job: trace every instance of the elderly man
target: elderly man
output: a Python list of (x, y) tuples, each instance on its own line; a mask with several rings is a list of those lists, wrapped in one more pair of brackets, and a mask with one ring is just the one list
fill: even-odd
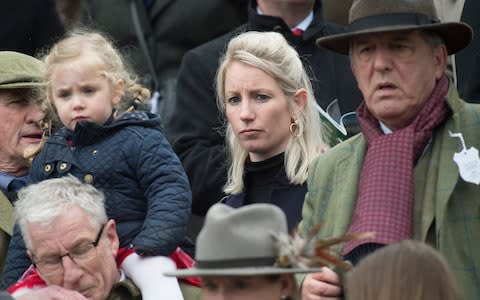
[(26, 148), (36, 145), (40, 142), (42, 132), (38, 124), (43, 115), (39, 103), (39, 99), (36, 95), (35, 88), (42, 85), (42, 78), (43, 66), (40, 61), (30, 56), (15, 52), (7, 51), (0, 51), (0, 180), (0, 275), (2, 270), (7, 249), (13, 226), (13, 204), (16, 192), (20, 187), (28, 183), (28, 177), (29, 161), (22, 156)]
[[(101, 300), (138, 300), (142, 299), (140, 290), (124, 274), (116, 265), (127, 255), (129, 249), (119, 249), (119, 240), (117, 235), (115, 221), (107, 218), (104, 202), (104, 194), (91, 185), (83, 183), (73, 176), (66, 176), (58, 179), (51, 179), (30, 185), (19, 192), (15, 207), (17, 221), (27, 248), (27, 254), (36, 268), (28, 271), (18, 283), (10, 287), (8, 291), (18, 299), (78, 299)], [(181, 284), (185, 299), (197, 299), (200, 289), (185, 284)]]
[[(108, 220), (104, 206), (104, 197), (102, 193), (90, 185), (82, 183), (74, 177), (69, 176), (58, 179), (47, 180), (20, 190), (15, 207), (17, 220), (27, 248), (28, 255), (47, 286), (25, 293), (22, 297), (23, 289), (16, 290), (15, 296), (19, 299), (35, 299), (39, 297), (43, 299), (90, 299), (94, 300), (115, 299), (141, 299), (140, 292), (117, 268), (116, 258), (119, 248), (119, 243), (114, 220)], [(121, 292), (123, 296), (119, 298), (109, 298), (109, 295)]]
[[(350, 11), (347, 33), (318, 39), (317, 44), (342, 54), (350, 54), (351, 66), (364, 100), (356, 112), (363, 131), (320, 157), (313, 163), (308, 182), (309, 191), (305, 200), (300, 231), (306, 232), (321, 220), (325, 222), (319, 234), (324, 237), (338, 236), (347, 232), (377, 232), (374, 238), (347, 243), (338, 249), (354, 263), (367, 254), (384, 245), (409, 238), (424, 241), (439, 249), (455, 272), (464, 293), (464, 299), (480, 299), (480, 199), (480, 160), (478, 156), (480, 121), (480, 106), (469, 104), (460, 99), (454, 85), (446, 78), (447, 55), (452, 54), (467, 46), (472, 37), (471, 27), (463, 23), (441, 23), (437, 20), (433, 0), (355, 0)], [(338, 276), (328, 268), (324, 272), (306, 276), (302, 286), (303, 299), (337, 298), (341, 293)]]

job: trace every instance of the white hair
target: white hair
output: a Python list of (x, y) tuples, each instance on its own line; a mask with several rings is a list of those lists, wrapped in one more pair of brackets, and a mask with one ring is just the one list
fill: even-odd
[(39, 223), (48, 225), (57, 217), (73, 206), (81, 208), (87, 215), (92, 225), (99, 227), (108, 221), (104, 203), (105, 197), (101, 191), (97, 190), (94, 186), (80, 182), (78, 179), (71, 175), (68, 175), (60, 178), (45, 180), (35, 184), (32, 184), (20, 190), (18, 194), (18, 199), (15, 203), (15, 211), (16, 219), (22, 233), (27, 248), (31, 248), (31, 240), (27, 228), (28, 223)]

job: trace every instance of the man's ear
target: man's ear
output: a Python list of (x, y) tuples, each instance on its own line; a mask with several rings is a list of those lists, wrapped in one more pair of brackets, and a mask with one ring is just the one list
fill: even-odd
[(111, 219), (106, 223), (105, 228), (105, 230), (107, 237), (109, 241), (109, 246), (111, 250), (113, 255), (116, 257), (119, 247), (119, 240), (118, 235), (116, 229), (116, 225), (115, 220)]
[(117, 105), (120, 101), (124, 93), (125, 83), (125, 81), (121, 79), (119, 80), (117, 80), (116, 83), (113, 84), (112, 97), (112, 103), (113, 105)]
[(447, 66), (448, 60), (448, 53), (445, 45), (441, 44), (433, 49), (433, 53), (435, 66), (435, 76), (437, 80), (441, 78), (445, 72)]

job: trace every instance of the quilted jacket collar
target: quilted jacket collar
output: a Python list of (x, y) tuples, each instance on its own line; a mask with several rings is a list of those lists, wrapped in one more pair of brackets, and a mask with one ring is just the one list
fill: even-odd
[(59, 133), (60, 135), (73, 142), (73, 145), (89, 145), (95, 143), (106, 136), (110, 135), (114, 132), (128, 126), (138, 126), (151, 128), (155, 128), (161, 131), (161, 121), (159, 116), (145, 111), (137, 111), (123, 114), (117, 119), (113, 120), (112, 116), (105, 124), (101, 125), (90, 122), (86, 122), (78, 123), (74, 131), (67, 128), (62, 128)]

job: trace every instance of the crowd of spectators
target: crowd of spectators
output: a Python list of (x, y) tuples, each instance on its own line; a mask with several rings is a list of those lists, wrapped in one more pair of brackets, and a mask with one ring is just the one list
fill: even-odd
[[(480, 39), (473, 34), (480, 30), (479, 1), (410, 0), (237, 0), (233, 1), (149, 0), (23, 0), (0, 5), (6, 12), (0, 45), (0, 260), (0, 299), (157, 299), (161, 295), (169, 300), (198, 299), (362, 299), (407, 297), (411, 299), (480, 299), (480, 224), (478, 132), (480, 107)], [(344, 138), (332, 144), (329, 128), (337, 128)], [(415, 272), (408, 283), (399, 276), (407, 267)], [(328, 241), (324, 252), (316, 250), (323, 241)], [(424, 270), (436, 267), (435, 277)], [(404, 285), (413, 285), (408, 295)], [(439, 284), (443, 289), (430, 293)]]

